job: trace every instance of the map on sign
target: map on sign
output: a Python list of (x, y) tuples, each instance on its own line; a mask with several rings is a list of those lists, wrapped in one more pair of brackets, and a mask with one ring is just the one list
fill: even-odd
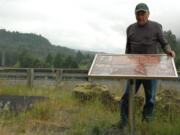
[(118, 78), (116, 77), (123, 78), (161, 78), (163, 79), (176, 78), (178, 77), (176, 69), (173, 58), (168, 56), (164, 54), (126, 54), (122, 55), (112, 54), (97, 54), (95, 57), (90, 69), (88, 75), (93, 77), (111, 77)]

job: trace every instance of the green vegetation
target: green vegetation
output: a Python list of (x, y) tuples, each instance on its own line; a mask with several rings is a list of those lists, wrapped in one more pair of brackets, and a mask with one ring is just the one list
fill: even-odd
[(170, 31), (165, 31), (164, 34), (168, 42), (171, 46), (171, 47), (175, 52), (176, 53), (175, 62), (177, 68), (180, 69), (180, 52), (179, 54), (180, 50), (180, 41), (178, 40), (177, 39), (175, 35), (169, 30)]
[[(29, 111), (15, 113), (5, 110), (0, 112), (0, 135), (11, 135), (9, 134), (17, 135), (45, 135), (43, 134), (53, 135), (106, 135), (113, 134), (113, 129), (111, 129), (111, 125), (119, 120), (119, 110), (111, 110), (103, 104), (97, 99), (91, 100), (85, 103), (79, 102), (72, 93), (72, 89), (68, 88), (68, 86), (60, 86), (53, 89), (37, 88), (29, 89), (23, 86), (8, 86), (2, 85), (0, 89), (0, 95), (25, 95), (44, 96), (50, 99), (34, 104)], [(179, 98), (179, 94), (177, 91), (161, 90), (158, 95), (157, 98), (156, 113), (155, 118), (152, 122), (148, 123), (141, 123), (141, 110), (142, 104), (136, 104), (136, 131), (137, 135), (180, 135), (180, 107), (179, 100), (174, 100)], [(128, 134), (128, 126), (123, 133)], [(109, 134), (106, 132), (110, 132)]]
[(39, 67), (43, 68), (48, 67), (48, 68), (52, 67), (59, 68), (76, 68), (80, 67), (89, 68), (90, 64), (91, 63), (94, 56), (94, 52), (89, 52), (81, 51), (70, 49), (66, 47), (52, 45), (47, 39), (40, 35), (32, 34), (33, 33), (26, 34), (28, 33), (10, 32), (3, 29), (0, 29), (0, 65), (14, 67), (12, 66), (19, 67), (34, 67), (38, 68)]

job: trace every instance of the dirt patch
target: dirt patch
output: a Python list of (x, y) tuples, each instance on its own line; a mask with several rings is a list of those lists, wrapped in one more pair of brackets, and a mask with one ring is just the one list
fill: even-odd
[(31, 107), (34, 102), (41, 101), (47, 99), (47, 98), (40, 96), (15, 96), (4, 95), (0, 96), (0, 111), (3, 112), (1, 111), (5, 111), (9, 110), (7, 111), (18, 112), (25, 111), (29, 108)]

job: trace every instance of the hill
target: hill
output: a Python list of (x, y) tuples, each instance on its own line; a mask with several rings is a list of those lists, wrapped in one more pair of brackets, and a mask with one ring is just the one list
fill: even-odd
[[(44, 37), (43, 36), (31, 33), (27, 33), (13, 32), (8, 31), (4, 29), (0, 29), (0, 63), (5, 66), (12, 66), (16, 64), (20, 58), (19, 57), (22, 53), (25, 54), (28, 52), (29, 53), (34, 57), (38, 58), (40, 60), (45, 60), (46, 58), (49, 54), (53, 56), (54, 58), (57, 54), (61, 54), (63, 58), (69, 56), (74, 57), (77, 55), (78, 51), (79, 50), (76, 50), (61, 46), (58, 45), (58, 46), (53, 45)], [(82, 52), (82, 53), (90, 55), (94, 53), (91, 52)]]
[(12, 50), (16, 51), (18, 50), (22, 50), (24, 49), (35, 53), (38, 55), (43, 56), (47, 56), (48, 53), (52, 53), (53, 54), (58, 52), (62, 53), (63, 52), (67, 54), (74, 54), (75, 52), (75, 50), (67, 48), (68, 47), (57, 46), (53, 45), (44, 37), (40, 35), (38, 35), (31, 33), (25, 33), (13, 32), (7, 31), (3, 29), (1, 29), (0, 32), (0, 50), (4, 50), (9, 51), (9, 49)]

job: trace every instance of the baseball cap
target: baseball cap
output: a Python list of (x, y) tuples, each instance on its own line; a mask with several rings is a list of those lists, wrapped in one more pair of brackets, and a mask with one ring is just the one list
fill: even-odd
[(149, 10), (148, 6), (144, 3), (140, 3), (136, 5), (135, 12), (136, 13), (140, 11), (150, 12), (149, 11)]

